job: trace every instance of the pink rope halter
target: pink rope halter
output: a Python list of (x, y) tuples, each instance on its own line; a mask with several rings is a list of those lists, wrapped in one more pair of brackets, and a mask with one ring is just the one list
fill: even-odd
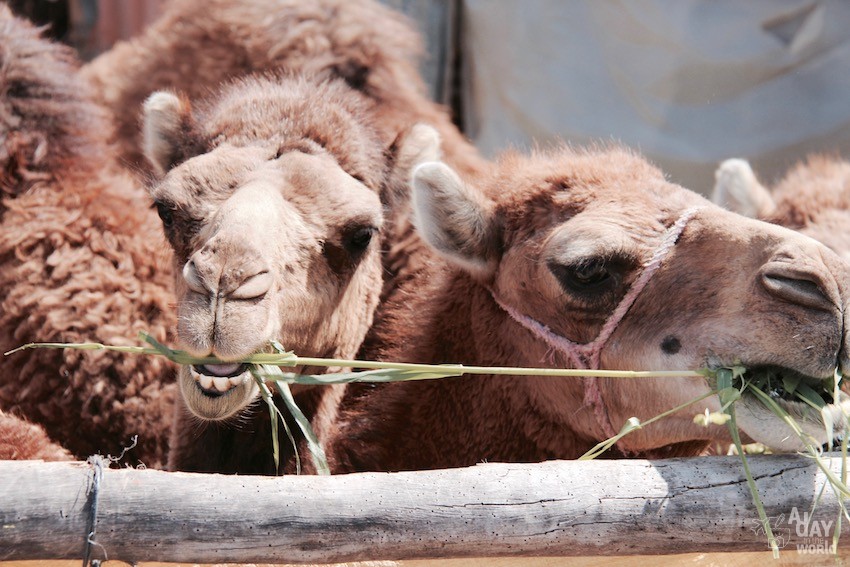
[[(664, 234), (661, 243), (648, 261), (644, 263), (642, 271), (614, 311), (609, 315), (596, 339), (591, 342), (582, 344), (574, 342), (551, 331), (547, 326), (524, 314), (500, 300), (491, 288), (490, 292), (495, 302), (514, 320), (550, 346), (566, 355), (572, 367), (578, 369), (599, 369), (601, 353), (608, 340), (637, 298), (673, 248), (687, 224), (701, 207), (687, 209)], [(584, 405), (592, 407), (597, 421), (606, 436), (613, 437), (618, 433), (612, 424), (603, 400), (597, 377), (585, 377)]]

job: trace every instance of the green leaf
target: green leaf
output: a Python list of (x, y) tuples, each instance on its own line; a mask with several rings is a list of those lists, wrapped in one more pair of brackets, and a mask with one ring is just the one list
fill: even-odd
[(750, 469), (746, 455), (739, 435), (736, 421), (734, 404), (731, 404), (726, 411), (730, 418), (727, 424), (727, 426), (742, 463), (748, 487), (750, 491), (753, 502), (756, 508), (774, 558), (779, 559), (779, 550), (778, 543), (773, 533), (756, 485)]
[(731, 368), (723, 368), (717, 368), (715, 372), (715, 376), (717, 381), (717, 387), (718, 391), (722, 391), (733, 387), (733, 372)]
[(322, 475), (330, 475), (330, 470), (325, 453), (318, 440), (309, 421), (300, 409), (296, 404), (288, 384), (281, 382), (274, 382), (287, 407), (305, 437), (317, 474)]
[(278, 434), (278, 417), (285, 422), (274, 402), (272, 394), (261, 377), (255, 371), (255, 369), (252, 365), (251, 370), (252, 375), (259, 387), (260, 392), (263, 399), (266, 403), (269, 409), (271, 424), (271, 434), (273, 449), (273, 456), (276, 472), (280, 471), (280, 456)]
[(783, 387), (788, 394), (793, 394), (797, 389), (802, 379), (802, 375), (796, 373), (790, 376), (784, 374), (782, 378)]
[(731, 371), (733, 384), (735, 380), (742, 380), (746, 372), (746, 367), (741, 365), (735, 365), (729, 368)]
[(741, 393), (738, 389), (730, 386), (731, 387), (726, 387), (718, 391), (718, 396), (721, 403), (721, 411), (726, 411), (732, 404), (740, 399)]
[(823, 408), (828, 405), (827, 404), (823, 397), (806, 384), (804, 383), (800, 383), (797, 388), (795, 395), (801, 400), (806, 403), (819, 412)]

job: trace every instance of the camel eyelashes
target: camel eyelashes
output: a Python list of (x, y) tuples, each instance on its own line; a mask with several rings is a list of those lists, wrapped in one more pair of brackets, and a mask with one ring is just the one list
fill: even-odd
[(594, 259), (588, 262), (583, 263), (575, 267), (572, 274), (574, 279), (582, 285), (586, 286), (599, 284), (607, 280), (611, 275), (606, 268), (602, 259)]
[(163, 224), (167, 228), (173, 226), (173, 211), (172, 207), (168, 204), (161, 201), (156, 201), (154, 204), (157, 210), (157, 212)]
[(374, 235), (378, 229), (372, 226), (361, 226), (349, 230), (343, 237), (343, 245), (350, 254), (355, 255), (362, 253), (369, 245)]
[(614, 272), (603, 258), (590, 258), (570, 265), (566, 265), (555, 262), (549, 262), (547, 266), (567, 293), (590, 293), (608, 291), (618, 280)]

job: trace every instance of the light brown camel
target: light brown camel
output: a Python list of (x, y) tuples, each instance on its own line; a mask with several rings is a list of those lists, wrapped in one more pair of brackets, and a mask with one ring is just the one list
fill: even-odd
[[(87, 85), (78, 78), (78, 64), (71, 49), (45, 41), (31, 24), (14, 17), (6, 5), (0, 5), (0, 183), (2, 194), (0, 226), (0, 354), (30, 341), (135, 343), (138, 332), (145, 329), (163, 341), (174, 324), (169, 266), (160, 251), (163, 243), (156, 213), (149, 209), (147, 195), (117, 165), (103, 137), (107, 124), (102, 110), (93, 101)], [(174, 402), (173, 367), (160, 358), (134, 358), (116, 354), (33, 350), (0, 357), (0, 408), (42, 426), (52, 438), (80, 459), (99, 452), (117, 454), (138, 434), (138, 446), (127, 457), (151, 466), (163, 465)]]
[[(145, 150), (158, 175), (150, 190), (174, 253), (179, 345), (195, 355), (234, 360), (268, 349), (270, 340), (277, 340), (300, 355), (353, 359), (370, 325), (382, 286), (381, 241), (385, 202), (405, 184), (415, 164), (438, 157), (439, 144), (436, 132), (428, 126), (415, 127), (389, 151), (374, 125), (382, 110), (376, 102), (338, 80), (254, 77), (236, 81), (213, 97), (190, 108), (187, 100), (166, 92), (157, 92), (144, 103)], [(252, 406), (260, 393), (245, 364), (182, 366), (178, 380), (183, 401), (192, 415), (180, 411), (171, 444), (170, 465), (172, 469), (274, 474), (267, 413)], [(342, 387), (301, 389), (297, 401), (309, 416), (317, 416), (313, 426), (319, 434), (332, 418)], [(301, 368), (306, 372), (323, 373), (325, 368)]]
[[(362, 148), (348, 147), (346, 160), (359, 160), (365, 152), (369, 166), (358, 177), (373, 191), (348, 203), (349, 183), (339, 186), (339, 210), (366, 198), (362, 206), (373, 218), (380, 207), (384, 286), (389, 290), (421, 267), (407, 264), (411, 231), (407, 215), (407, 185), (409, 170), (421, 151), (435, 156), (437, 139), (429, 128), (413, 129), (417, 121), (432, 124), (440, 133), (447, 160), (469, 175), (480, 173), (486, 164), (471, 145), (463, 139), (443, 109), (428, 100), (415, 64), (420, 51), (419, 38), (405, 18), (372, 0), (260, 1), (256, 0), (220, 1), (180, 0), (172, 3), (162, 18), (139, 37), (116, 46), (83, 70), (116, 120), (115, 137), (127, 162), (146, 169), (135, 133), (136, 117), (123, 111), (138, 104), (155, 89), (167, 87), (193, 100), (233, 77), (260, 70), (312, 78), (308, 81), (336, 80), (331, 103), (346, 88), (353, 92), (339, 96), (367, 108), (336, 131), (334, 121), (322, 125), (319, 113), (309, 113), (311, 124), (301, 151), (314, 152), (317, 146), (334, 145), (333, 138), (361, 137), (362, 129), (369, 130), (369, 138)], [(254, 399), (255, 391), (247, 390), (239, 404), (226, 405), (237, 397), (233, 391), (213, 403), (192, 384), (187, 394), (196, 398), (189, 406), (196, 417), (180, 414), (171, 463), (177, 469), (274, 473), (267, 435), (268, 417), (244, 416), (241, 403)], [(279, 319), (291, 329), (304, 322), (318, 321), (322, 313), (354, 308), (360, 315), (354, 321), (328, 321), (326, 327), (339, 327), (310, 345), (299, 339), (286, 347), (354, 353), (365, 332), (380, 293), (380, 276), (373, 263), (378, 254), (360, 262), (357, 274), (370, 273), (368, 287), (348, 286), (343, 297), (331, 285), (315, 305), (307, 303), (320, 290), (322, 263), (310, 267), (316, 270), (309, 278), (299, 271), (297, 285), (307, 288), (301, 298), (283, 298), (281, 306), (295, 311)], [(340, 282), (346, 282), (345, 265), (346, 246), (334, 251), (347, 237), (367, 241), (373, 228), (357, 222), (348, 227), (324, 227), (307, 235), (294, 226), (285, 237), (296, 243), (302, 238), (317, 239), (310, 248), (281, 251), (297, 264), (324, 245), (332, 270), (341, 270)], [(181, 333), (190, 349), (200, 352), (210, 345), (193, 340), (197, 318), (181, 303)], [(301, 391), (297, 401), (313, 416), (324, 398), (332, 409), (332, 399)], [(224, 140), (194, 140), (188, 153), (234, 143), (235, 130)], [(166, 114), (175, 101), (156, 95), (147, 106), (152, 115), (162, 106)], [(170, 157), (149, 145), (161, 174), (172, 165)], [(188, 279), (178, 278), (179, 293), (201, 287), (190, 269)], [(231, 308), (221, 318), (240, 333), (241, 316)], [(278, 140), (282, 132), (259, 129), (244, 134), (254, 144), (260, 143), (257, 131)], [(346, 237), (342, 232), (333, 237), (340, 242), (324, 242), (323, 229), (355, 231)], [(226, 388), (229, 381), (204, 375), (198, 383)], [(226, 358), (247, 350), (247, 345), (234, 345), (232, 352), (221, 351)], [(303, 130), (296, 130), (288, 140), (300, 145)], [(198, 424), (196, 418), (208, 419), (227, 415), (231, 418)], [(299, 87), (295, 91), (314, 102), (316, 98)], [(206, 136), (207, 123), (204, 115), (197, 123)], [(261, 289), (268, 278), (261, 276), (254, 283)], [(352, 125), (361, 130), (347, 135), (345, 129)], [(181, 270), (189, 258), (180, 258), (176, 258)], [(339, 296), (347, 305), (332, 304)], [(338, 144), (334, 159), (343, 156)], [(219, 156), (203, 163), (217, 163)]]
[[(373, 329), (366, 357), (423, 363), (452, 362), (477, 365), (657, 370), (680, 370), (743, 363), (749, 374), (799, 377), (830, 400), (829, 383), (837, 364), (846, 369), (848, 284), (846, 264), (824, 246), (791, 230), (735, 215), (666, 180), (661, 172), (623, 148), (577, 151), (563, 148), (526, 157), (510, 154), (500, 159), (488, 180), (469, 186), (443, 163), (423, 164), (413, 174), (415, 215), (420, 234), (435, 250), (424, 263), (430, 266), (393, 293)], [(487, 461), (536, 461), (554, 458), (575, 458), (616, 432), (632, 415), (644, 420), (709, 392), (714, 385), (706, 378), (580, 379), (501, 376), (473, 376), (426, 382), (350, 386), (328, 448), (335, 472), (456, 467)], [(695, 414), (720, 408), (716, 395), (621, 439), (614, 454), (661, 456), (698, 454), (711, 440), (728, 440), (727, 427), (695, 425)], [(760, 406), (750, 393), (736, 407), (740, 426), (749, 437), (779, 449), (796, 449), (800, 444), (778, 418)], [(826, 435), (818, 415), (777, 388), (770, 393), (820, 442)], [(837, 424), (840, 407), (830, 406)]]
[[(122, 162), (150, 174), (150, 164), (143, 156), (139, 128), (141, 103), (154, 91), (164, 89), (179, 92), (191, 100), (210, 95), (220, 84), (251, 73), (268, 72), (340, 79), (375, 103), (374, 127), (391, 153), (397, 137), (418, 122), (433, 126), (439, 133), (445, 161), (466, 176), (474, 177), (487, 170), (487, 163), (452, 123), (447, 110), (429, 100), (416, 66), (422, 55), (421, 39), (407, 18), (375, 0), (175, 0), (167, 5), (165, 13), (139, 36), (118, 44), (83, 68), (83, 75), (91, 82), (112, 119), (111, 137), (120, 149)], [(385, 242), (392, 243), (385, 252), (385, 289), (390, 290), (421, 267), (408, 264), (409, 250), (399, 249), (414, 241), (407, 214), (407, 183), (398, 183), (399, 195), (386, 194), (385, 201), (394, 214), (385, 224)]]
[(83, 68), (83, 73), (91, 82), (114, 121), (113, 139), (119, 144), (123, 160), (145, 170), (140, 141), (137, 111), (148, 95), (163, 88), (178, 91), (195, 100), (233, 78), (259, 72), (305, 74), (320, 78), (339, 78), (380, 105), (381, 117), (376, 127), (389, 141), (416, 122), (430, 123), (439, 131), (449, 163), (468, 175), (486, 165), (474, 149), (460, 134), (444, 109), (430, 101), (416, 66), (422, 54), (422, 41), (407, 18), (374, 0), (172, 0), (162, 16), (139, 36), (118, 44)]
[(770, 191), (761, 184), (747, 161), (740, 159), (725, 160), (716, 171), (716, 182), (712, 201), (743, 215), (764, 220), (799, 231), (827, 245), (846, 260), (850, 260), (850, 177), (850, 163), (837, 157), (814, 155), (796, 165)]

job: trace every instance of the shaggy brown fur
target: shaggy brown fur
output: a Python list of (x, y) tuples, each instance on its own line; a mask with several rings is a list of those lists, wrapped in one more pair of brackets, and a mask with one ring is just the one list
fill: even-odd
[(34, 184), (51, 179), (56, 172), (64, 171), (66, 175), (76, 175), (83, 179), (91, 176), (99, 166), (98, 160), (103, 152), (103, 140), (91, 135), (91, 131), (100, 132), (107, 126), (106, 115), (78, 92), (84, 88), (75, 76), (78, 64), (72, 50), (44, 41), (25, 20), (15, 19), (6, 5), (0, 5), (0, 81), (0, 126), (4, 135), (0, 140), (0, 163), (4, 164), (0, 176), (0, 196), (8, 197), (27, 192)]
[[(156, 217), (143, 190), (115, 166), (113, 155), (103, 137), (105, 126), (102, 110), (94, 103), (87, 85), (77, 77), (77, 64), (67, 48), (45, 42), (30, 24), (13, 18), (5, 6), (0, 6), (0, 93), (0, 139), (5, 152), (2, 160), (3, 216), (0, 226), (0, 353), (29, 342), (89, 342), (136, 344), (139, 331), (146, 330), (163, 341), (174, 326), (170, 271), (162, 256), (163, 241)], [(174, 397), (173, 367), (163, 359), (81, 351), (31, 350), (0, 358), (0, 406), (43, 426), (50, 436), (80, 458), (99, 452), (116, 454), (138, 434), (139, 446), (130, 456), (150, 466), (163, 465)]]
[[(620, 150), (577, 152), (562, 150), (527, 158), (505, 156), (480, 186), (465, 188), (445, 166), (427, 163), (413, 175), (419, 232), (442, 251), (419, 261), (428, 268), (395, 291), (373, 328), (372, 347), (363, 355), (385, 360), (476, 365), (547, 367), (569, 365), (566, 358), (513, 319), (496, 303), (490, 289), (509, 305), (577, 343), (590, 343), (658, 246), (663, 232), (687, 209), (700, 206), (677, 243), (602, 349), (601, 368), (677, 370), (741, 361), (755, 372), (765, 365), (778, 365), (826, 381), (836, 364), (847, 365), (846, 305), (849, 294), (846, 266), (826, 248), (795, 232), (723, 211), (697, 195), (665, 181), (662, 173), (636, 156)], [(472, 376), (427, 382), (351, 386), (344, 399), (329, 453), (336, 472), (468, 466), (481, 461), (536, 461), (554, 458), (575, 458), (608, 436), (593, 408), (585, 403), (583, 380), (502, 376)], [(644, 420), (710, 391), (702, 377), (632, 380), (599, 380), (600, 399), (615, 431), (632, 415)], [(617, 447), (631, 455), (667, 456), (698, 453), (710, 440), (726, 438), (726, 427), (697, 427), (692, 418), (706, 408), (718, 410), (717, 397), (712, 397), (623, 439)], [(787, 442), (782, 425), (749, 397), (738, 406), (739, 425), (754, 439), (780, 445)]]
[(59, 461), (72, 460), (70, 453), (50, 440), (42, 428), (19, 418), (0, 411), (0, 460), (38, 460)]
[(124, 158), (130, 163), (144, 168), (138, 133), (139, 108), (149, 93), (166, 88), (182, 92), (194, 99), (234, 77), (256, 72), (281, 71), (324, 78), (340, 78), (379, 104), (381, 116), (376, 125), (388, 142), (414, 122), (430, 123), (440, 132), (449, 162), (468, 175), (485, 166), (473, 147), (463, 139), (443, 109), (428, 100), (415, 64), (422, 51), (420, 39), (405, 17), (372, 0), (173, 0), (162, 17), (137, 38), (119, 44), (83, 69), (116, 121), (113, 138), (118, 141)]

